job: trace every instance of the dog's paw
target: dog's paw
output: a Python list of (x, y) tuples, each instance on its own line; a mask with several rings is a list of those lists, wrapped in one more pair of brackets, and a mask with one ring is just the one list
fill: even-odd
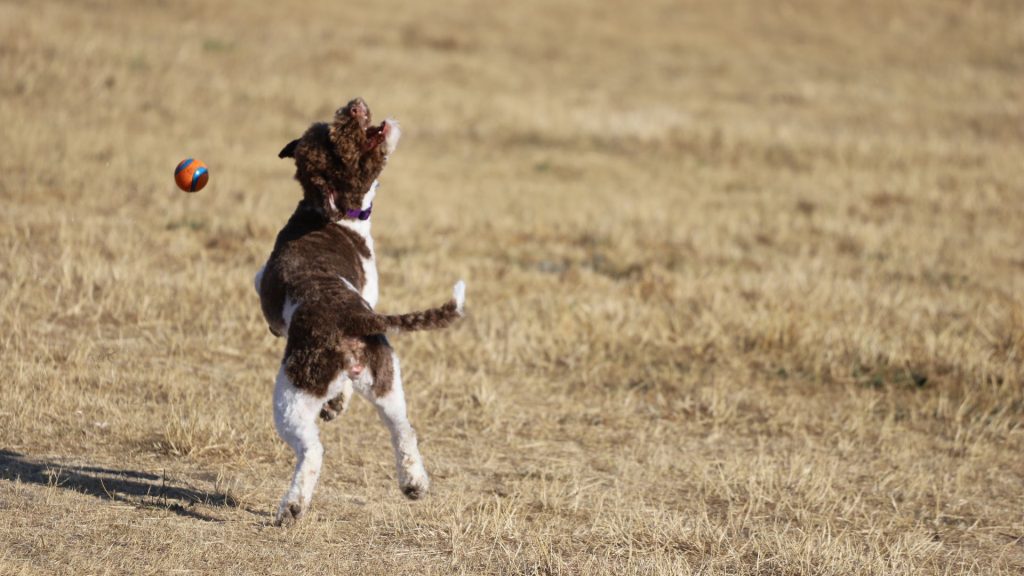
[(400, 479), (399, 486), (403, 494), (411, 500), (417, 500), (422, 498), (428, 493), (430, 485), (430, 481), (425, 471), (421, 468), (412, 474), (407, 473), (403, 474), (400, 473)]
[(298, 521), (304, 514), (304, 510), (301, 504), (297, 502), (283, 502), (279, 508), (274, 523), (275, 526), (286, 526)]
[(403, 493), (409, 500), (417, 500), (425, 496), (428, 491), (428, 487), (417, 485), (409, 485), (402, 488)]
[(348, 403), (348, 395), (344, 392), (326, 402), (323, 406), (319, 415), (324, 421), (330, 421), (345, 413), (347, 411)]
[(342, 413), (331, 406), (329, 402), (323, 406), (320, 412), (319, 417), (326, 422), (332, 421)]

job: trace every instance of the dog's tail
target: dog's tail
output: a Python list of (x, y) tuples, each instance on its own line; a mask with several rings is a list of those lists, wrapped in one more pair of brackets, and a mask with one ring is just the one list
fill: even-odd
[(452, 298), (444, 304), (438, 307), (422, 311), (397, 315), (379, 315), (389, 331), (413, 331), (446, 328), (464, 315), (465, 283), (460, 280), (454, 285)]
[(393, 332), (405, 332), (446, 328), (464, 315), (465, 295), (466, 287), (464, 282), (460, 280), (454, 285), (452, 298), (441, 306), (421, 311), (395, 315), (373, 314), (372, 320), (362, 323), (361, 330), (367, 334)]

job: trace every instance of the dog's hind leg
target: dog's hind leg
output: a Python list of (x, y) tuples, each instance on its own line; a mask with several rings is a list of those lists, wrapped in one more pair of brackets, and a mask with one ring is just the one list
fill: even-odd
[(282, 499), (274, 522), (279, 525), (289, 519), (299, 519), (308, 508), (320, 473), (323, 459), (323, 447), (320, 441), (317, 419), (324, 402), (324, 398), (318, 398), (294, 386), (282, 367), (276, 379), (273, 403), (275, 426), (279, 435), (295, 451), (297, 460), (293, 478), (289, 488)]
[(399, 361), (391, 348), (385, 345), (373, 351), (373, 384), (367, 392), (367, 397), (375, 406), (382, 421), (389, 429), (395, 456), (399, 487), (408, 498), (417, 499), (426, 494), (429, 489), (429, 478), (424, 467), (417, 443), (416, 434), (408, 419), (406, 404), (402, 383)]

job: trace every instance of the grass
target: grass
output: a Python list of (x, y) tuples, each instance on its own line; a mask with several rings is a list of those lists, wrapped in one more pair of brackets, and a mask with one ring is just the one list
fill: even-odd
[[(468, 2), (264, 5), (236, 2), (47, 2), (0, 1), (0, 493), (0, 574), (338, 574), (1019, 574), (1024, 568), (1024, 194), (1019, 175), (1024, 149), (1024, 18), (1015, 2), (640, 2), (519, 2), (497, 7)], [(278, 149), (356, 94), (403, 122), (404, 140), (384, 175), (374, 217), (382, 286), (381, 310), (404, 311), (437, 301), (457, 277), (468, 280), (470, 318), (446, 333), (398, 337), (412, 417), (434, 486), (427, 500), (407, 503), (396, 487), (387, 433), (364, 402), (321, 430), (328, 456), (310, 517), (289, 530), (269, 525), (294, 463), (271, 423), (270, 392), (282, 348), (262, 322), (251, 280), (300, 194)], [(174, 189), (172, 169), (186, 155), (210, 165), (211, 184), (195, 196)]]

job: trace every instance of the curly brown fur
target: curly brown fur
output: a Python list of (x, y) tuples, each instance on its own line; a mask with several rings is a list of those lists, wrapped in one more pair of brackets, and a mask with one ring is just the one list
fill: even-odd
[(279, 157), (294, 157), (296, 165), (296, 178), (303, 187), (305, 200), (320, 211), (328, 220), (333, 221), (343, 216), (347, 211), (360, 209), (363, 196), (384, 167), (387, 155), (386, 147), (381, 146), (387, 134), (388, 124), (382, 122), (380, 126), (371, 126), (371, 113), (364, 100), (357, 98), (338, 110), (331, 123), (317, 123), (312, 125), (301, 138), (290, 143), (279, 153)]
[(264, 271), (260, 287), (261, 305), (271, 331), (278, 335), (285, 335), (284, 309), (287, 298), (301, 304), (294, 313), (287, 331), (288, 340), (285, 355), (285, 369), (296, 386), (321, 396), (345, 366), (342, 349), (345, 339), (365, 337), (392, 331), (412, 331), (447, 327), (462, 315), (454, 298), (438, 308), (401, 315), (382, 315), (374, 312), (357, 292), (343, 283), (342, 278), (356, 289), (361, 289), (364, 281), (360, 258), (368, 256), (369, 251), (362, 239), (348, 229), (325, 222), (313, 210), (303, 209), (302, 203), (282, 231)]
[(288, 336), (285, 357), (274, 388), (274, 417), (276, 432), (296, 451), (297, 465), (289, 488), (282, 499), (276, 518), (278, 523), (300, 517), (310, 503), (322, 464), (323, 450), (316, 419), (332, 419), (344, 410), (355, 389), (373, 403), (391, 435), (399, 487), (408, 498), (419, 498), (427, 492), (430, 482), (417, 447), (416, 435), (407, 417), (399, 360), (385, 337), (386, 331), (443, 328), (462, 315), (466, 286), (460, 281), (454, 286), (452, 300), (437, 308), (408, 314), (382, 316), (373, 310), (378, 295), (376, 266), (368, 218), (376, 190), (375, 180), (401, 136), (397, 123), (390, 120), (372, 127), (370, 109), (358, 98), (339, 110), (330, 124), (315, 124), (281, 151), (280, 157), (295, 157), (296, 175), (304, 190), (304, 198), (278, 236), (269, 261), (256, 277), (263, 313), (273, 333)]
[(384, 335), (378, 334), (366, 338), (367, 346), (365, 352), (367, 363), (373, 376), (373, 392), (378, 398), (389, 392), (393, 383), (394, 371), (393, 356), (394, 352), (387, 339)]
[[(444, 328), (461, 316), (460, 303), (454, 298), (438, 308), (402, 315), (378, 315), (359, 295), (365, 283), (362, 261), (372, 255), (363, 238), (348, 228), (334, 224), (349, 210), (360, 210), (365, 195), (387, 162), (387, 151), (384, 143), (392, 126), (386, 122), (377, 127), (370, 125), (371, 112), (363, 100), (357, 98), (338, 110), (331, 124), (313, 124), (300, 139), (289, 144), (280, 152), (282, 157), (295, 156), (296, 176), (304, 189), (304, 198), (279, 234), (258, 286), (262, 310), (273, 334), (288, 336), (284, 369), (296, 387), (323, 396), (330, 384), (346, 366), (346, 350), (351, 350), (351, 339), (361, 339), (367, 362), (376, 379), (379, 373), (385, 392), (390, 368), (390, 347), (382, 335), (386, 332)], [(287, 301), (299, 304), (289, 322), (284, 318)]]
[(365, 280), (360, 258), (368, 258), (371, 253), (362, 238), (348, 228), (333, 225), (303, 200), (285, 226), (279, 233), (274, 248), (265, 268), (260, 287), (261, 307), (272, 332), (278, 336), (285, 336), (284, 306), (287, 298), (312, 305), (325, 299), (329, 302), (354, 300), (352, 293), (339, 284), (338, 279), (343, 278), (356, 287), (362, 287)]
[[(354, 380), (359, 378), (367, 368), (367, 344), (363, 339), (355, 338), (343, 338), (339, 347), (343, 358), (343, 371), (347, 372), (349, 379)], [(327, 421), (333, 420), (347, 409), (347, 405), (351, 395), (351, 389), (345, 390), (326, 402), (321, 411), (319, 417)]]
[[(345, 352), (351, 355), (346, 357), (346, 369), (351, 379), (356, 379), (368, 368), (372, 377), (372, 389), (377, 398), (386, 395), (391, 389), (394, 383), (394, 352), (385, 336), (380, 334), (365, 337), (358, 341), (358, 346)], [(320, 417), (326, 421), (332, 420), (345, 411), (351, 394), (351, 390), (344, 391), (327, 401), (321, 410)]]

